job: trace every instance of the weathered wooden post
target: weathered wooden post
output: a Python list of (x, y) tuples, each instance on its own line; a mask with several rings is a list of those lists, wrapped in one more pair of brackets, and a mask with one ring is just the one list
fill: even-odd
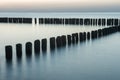
[(103, 18), (102, 21), (102, 26), (105, 26), (106, 24), (106, 19)]
[(98, 29), (98, 37), (101, 37), (102, 35), (102, 30), (100, 29)]
[(98, 38), (98, 33), (96, 29), (95, 32), (95, 38)]
[(75, 38), (75, 34), (73, 32), (72, 37), (72, 43), (74, 44), (76, 40)]
[(51, 37), (50, 40), (50, 49), (53, 50), (54, 50), (56, 46), (55, 41), (55, 37)]
[(27, 42), (26, 45), (26, 54), (27, 56), (31, 56), (32, 54), (32, 43), (31, 42)]
[(57, 48), (59, 48), (63, 45), (62, 44), (61, 36), (57, 36), (56, 41)]
[(96, 24), (96, 22), (94, 18), (93, 20), (93, 26), (97, 25)]
[(44, 18), (44, 24), (47, 24), (47, 18)]
[(65, 24), (64, 17), (62, 20), (62, 24)]
[(6, 59), (7, 60), (12, 60), (12, 55), (13, 51), (12, 50), (12, 46), (10, 45), (6, 46), (5, 47)]
[(114, 25), (117, 26), (118, 26), (118, 19), (114, 19)]
[(90, 32), (87, 32), (87, 40), (90, 40)]
[(79, 33), (75, 33), (76, 39), (76, 43), (78, 43), (78, 37), (79, 39), (78, 34)]
[(96, 26), (99, 24), (98, 23), (98, 19), (95, 19), (96, 24), (95, 22)]
[(16, 52), (17, 58), (21, 58), (22, 56), (22, 44), (18, 43), (20, 44), (16, 44)]
[(36, 53), (40, 53), (40, 40), (35, 40), (34, 43), (34, 52)]
[(69, 21), (71, 25), (75, 25), (75, 18), (70, 19), (72, 20), (68, 19), (71, 21)]
[(94, 39), (95, 37), (95, 32), (93, 30), (91, 33), (91, 39)]
[(71, 25), (73, 20), (71, 19), (73, 18), (68, 18), (68, 24)]
[(114, 26), (114, 19), (112, 17), (111, 22), (111, 26)]
[(107, 19), (107, 26), (111, 26), (112, 24), (112, 19)]
[(62, 46), (66, 46), (66, 37), (67, 36), (63, 35), (61, 37), (62, 42)]
[(77, 18), (75, 19), (76, 25), (79, 25), (79, 19)]
[(53, 24), (56, 24), (56, 20), (57, 19), (53, 18)]
[(98, 25), (101, 26), (102, 24), (102, 20), (100, 19), (98, 19)]
[(80, 42), (84, 41), (84, 36), (82, 32), (79, 33)]
[(83, 32), (83, 40), (86, 41), (86, 32)]
[(67, 35), (68, 46), (69, 45), (70, 45), (72, 41), (71, 39), (71, 35)]
[(49, 18), (49, 24), (52, 24), (52, 20), (53, 19)]
[(83, 19), (81, 17), (79, 20), (80, 25), (83, 25)]
[(84, 25), (90, 25), (90, 20), (91, 19), (88, 18), (84, 19)]
[(93, 23), (93, 19), (90, 19), (90, 24), (92, 27)]
[(44, 22), (43, 18), (39, 18), (39, 24), (44, 24)]
[(47, 51), (47, 39), (42, 39), (42, 51), (45, 52)]
[(98, 37), (98, 35), (97, 30), (93, 31), (91, 33), (91, 38), (94, 39)]
[(22, 23), (22, 18), (18, 18), (18, 23)]
[(8, 18), (8, 23), (12, 23), (12, 18)]

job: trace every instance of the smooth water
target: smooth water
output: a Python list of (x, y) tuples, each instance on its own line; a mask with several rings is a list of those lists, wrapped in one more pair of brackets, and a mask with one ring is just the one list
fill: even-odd
[(52, 12), (44, 13), (45, 12), (41, 13), (37, 12), (39, 13), (29, 12), (23, 13), (25, 12), (18, 13), (20, 12), (16, 13), (18, 12), (14, 13), (10, 12), (12, 13), (7, 13), (3, 12), (3, 14), (1, 11), (0, 16), (1, 17), (28, 17), (37, 18), (35, 17), (40, 18), (119, 18), (120, 17), (120, 13), (118, 12), (83, 12), (79, 13), (71, 12), (60, 12), (62, 13), (58, 12)]
[[(30, 24), (32, 25), (22, 24), (0, 24), (0, 80), (119, 80), (120, 78), (119, 73), (120, 75), (120, 68), (119, 70), (120, 64), (119, 65), (120, 55), (120, 48), (119, 50), (120, 45), (119, 43), (120, 37), (120, 33), (118, 32), (111, 35), (94, 40), (90, 40), (85, 42), (76, 44), (69, 46), (64, 47), (59, 49), (55, 49), (55, 51), (50, 51), (49, 46), (49, 38), (58, 36), (72, 34), (72, 33), (87, 32), (93, 30), (99, 29), (104, 27), (100, 26), (88, 26), (58, 25), (38, 25)], [(1, 18), (2, 17), (6, 16), (13, 17), (19, 16), (18, 17), (69, 17), (93, 17), (98, 18), (102, 17), (109, 18), (118, 18), (120, 17), (120, 13), (68, 13), (19, 13), (0, 13)], [(45, 53), (41, 51), (40, 54), (35, 54), (33, 49), (32, 57), (26, 57), (25, 52), (25, 43), (29, 41), (33, 43), (37, 39), (42, 40), (40, 39), (47, 38), (48, 41), (47, 52)], [(5, 57), (5, 45), (12, 45), (13, 47), (13, 58), (12, 62), (6, 62)], [(21, 60), (17, 60), (16, 56), (15, 45), (18, 43), (22, 43), (23, 47), (23, 55)]]

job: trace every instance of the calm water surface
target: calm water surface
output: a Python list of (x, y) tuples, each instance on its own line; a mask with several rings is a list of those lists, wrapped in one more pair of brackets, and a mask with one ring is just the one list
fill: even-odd
[[(26, 57), (25, 52), (25, 43), (29, 41), (33, 43), (34, 43), (34, 40), (38, 39), (40, 40), (44, 38), (50, 39), (48, 38), (53, 37), (55, 37), (60, 35), (64, 35), (71, 34), (75, 32), (81, 32), (85, 31), (85, 32), (98, 29), (104, 27), (100, 26), (87, 26), (59, 25), (37, 25), (31, 24), (33, 25), (17, 24), (0, 24), (0, 80), (120, 80), (120, 68), (119, 70), (120, 65), (119, 60), (120, 62), (120, 42), (119, 44), (120, 37), (120, 33), (118, 32), (111, 35), (94, 40), (92, 40), (81, 43), (76, 44), (62, 48), (58, 49), (55, 49), (55, 51), (50, 51), (49, 46), (49, 39), (48, 42), (48, 49), (46, 53), (40, 52), (40, 54), (35, 54), (33, 49), (33, 52), (31, 57)], [(106, 17), (104, 18), (113, 17), (120, 18), (120, 14), (118, 13), (109, 13), (111, 14), (103, 13), (105, 14), (97, 13), (84, 13), (86, 14), (80, 13), (73, 13), (69, 14), (65, 13), (50, 13), (52, 14), (44, 13), (46, 14), (40, 13), (4, 13), (0, 13), (0, 16), (8, 16), (12, 17), (16, 16), (35, 17), (64, 17), (97, 17), (95, 18), (102, 17)], [(13, 60), (10, 62), (6, 62), (5, 57), (5, 53), (4, 49), (5, 45), (12, 45), (14, 49), (13, 50)], [(21, 60), (16, 59), (15, 43), (16, 44), (18, 43), (22, 43), (23, 47), (23, 56)], [(57, 15), (52, 15), (55, 14)]]

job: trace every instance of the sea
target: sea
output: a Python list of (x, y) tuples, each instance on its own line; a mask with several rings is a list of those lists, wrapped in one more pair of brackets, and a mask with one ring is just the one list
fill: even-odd
[[(87, 40), (84, 42), (79, 42), (76, 44), (67, 45), (64, 47), (57, 49), (57, 48), (53, 51), (50, 50), (49, 40), (51, 37), (55, 37), (65, 35), (71, 35), (72, 33), (89, 32), (93, 30), (96, 30), (104, 28), (109, 26), (100, 26), (70, 25), (66, 25), (60, 24), (62, 25), (34, 24), (34, 22), (31, 24), (24, 24), (4, 23), (0, 23), (0, 80), (120, 80), (120, 48), (120, 41), (119, 43), (120, 37), (120, 32), (119, 32), (103, 37), (93, 40)], [(65, 12), (41, 12), (43, 13), (36, 12), (38, 13), (32, 12), (0, 12), (0, 17), (18, 17), (39, 18), (107, 18), (120, 18), (120, 13), (118, 12)], [(25, 49), (25, 45), (27, 42), (31, 42), (34, 46), (34, 41), (36, 40), (40, 40), (40, 41), (45, 38), (46, 38), (48, 43), (47, 48), (47, 52), (42, 52), (42, 50), (39, 54), (35, 54), (33, 46), (32, 49), (32, 56), (30, 57), (26, 57)], [(13, 57), (12, 61), (8, 62), (6, 61), (5, 54), (5, 46), (7, 46), (8, 45), (12, 45), (13, 49)], [(22, 52), (23, 52), (21, 61), (16, 58), (16, 47), (14, 46), (19, 43), (23, 44), (22, 45)]]

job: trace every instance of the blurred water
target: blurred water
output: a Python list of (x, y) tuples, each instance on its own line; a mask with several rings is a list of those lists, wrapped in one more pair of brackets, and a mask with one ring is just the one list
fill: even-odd
[[(85, 31), (85, 32), (98, 29), (104, 27), (100, 26), (87, 26), (59, 25), (38, 25), (30, 24), (32, 25), (18, 24), (0, 24), (0, 80), (52, 80), (119, 80), (120, 68), (119, 70), (120, 64), (119, 65), (120, 55), (120, 48), (119, 50), (120, 45), (119, 43), (120, 37), (120, 33), (116, 33), (99, 39), (87, 41), (85, 42), (76, 44), (59, 49), (55, 49), (55, 51), (50, 51), (49, 46), (49, 40), (48, 42), (48, 49), (46, 53), (41, 52), (40, 54), (35, 54), (33, 49), (32, 57), (26, 57), (25, 52), (25, 43), (29, 41), (33, 43), (37, 39), (41, 40), (42, 39), (47, 37), (48, 41), (50, 37), (55, 37), (60, 35), (64, 35), (71, 34), (77, 32), (77, 33)], [(118, 13), (66, 13), (17, 13), (0, 13), (0, 16), (5, 16), (14, 17), (18, 16), (21, 17), (22, 16), (27, 17), (97, 17), (95, 18), (103, 17), (107, 18), (110, 17), (114, 17), (119, 18), (120, 14)], [(10, 62), (6, 62), (5, 57), (5, 45), (12, 45), (14, 49), (13, 50), (13, 60)], [(23, 47), (23, 56), (21, 60), (16, 59), (15, 43), (16, 44), (18, 43), (22, 43)]]
[(35, 17), (40, 18), (119, 18), (120, 17), (120, 13), (118, 12), (83, 12), (79, 13), (73, 12), (60, 12), (62, 13), (58, 12), (53, 12), (43, 13), (45, 12), (41, 13), (37, 12), (39, 13), (29, 12), (24, 13), (24, 12), (19, 13), (18, 11), (18, 13), (16, 12), (17, 13), (13, 12), (9, 13), (5, 12), (1, 12), (0, 15), (2, 17), (30, 17), (35, 18), (33, 17), (37, 18)]

